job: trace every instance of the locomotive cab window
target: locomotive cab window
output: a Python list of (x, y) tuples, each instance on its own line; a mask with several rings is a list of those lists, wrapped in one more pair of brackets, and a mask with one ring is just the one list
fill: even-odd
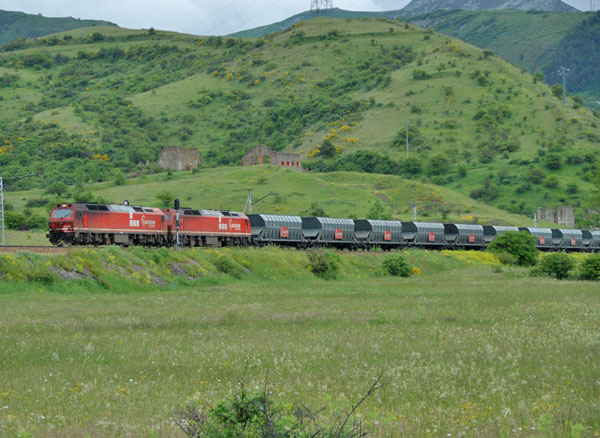
[(72, 210), (68, 209), (57, 209), (53, 211), (52, 217), (57, 219), (62, 218), (70, 218), (72, 214)]
[(77, 215), (79, 219), (82, 219), (83, 217), (83, 212), (78, 212), (78, 215)]

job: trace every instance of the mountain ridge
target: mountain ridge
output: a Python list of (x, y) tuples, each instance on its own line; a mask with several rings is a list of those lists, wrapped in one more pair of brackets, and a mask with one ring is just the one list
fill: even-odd
[(401, 10), (401, 14), (405, 17), (412, 17), (417, 15), (429, 13), (441, 10), (450, 10), (454, 9), (471, 10), (503, 10), (505, 9), (527, 11), (543, 11), (566, 12), (580, 12), (579, 10), (559, 0), (413, 0)]
[(25, 39), (41, 37), (47, 35), (79, 28), (101, 25), (106, 25), (117, 26), (113, 23), (100, 20), (82, 20), (71, 17), (46, 17), (15, 11), (0, 10), (0, 46), (16, 39)]

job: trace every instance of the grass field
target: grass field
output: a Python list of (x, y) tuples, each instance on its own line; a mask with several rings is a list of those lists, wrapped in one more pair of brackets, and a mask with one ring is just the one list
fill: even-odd
[[(376, 271), (383, 255), (343, 256), (342, 276), (336, 281), (317, 280), (303, 267), (294, 251), (256, 250), (252, 253), (234, 252), (235, 257), (247, 255), (251, 272), (241, 281), (226, 276), (203, 279), (191, 286), (173, 283), (160, 288), (130, 287), (127, 293), (89, 292), (77, 287), (15, 284), (14, 290), (4, 285), (0, 299), (0, 435), (47, 437), (116, 436), (180, 436), (169, 420), (189, 397), (213, 402), (234, 391), (244, 373), (247, 386), (262, 385), (266, 375), (278, 399), (338, 411), (354, 403), (381, 372), (387, 385), (361, 407), (358, 414), (374, 428), (375, 436), (566, 436), (599, 436), (600, 427), (598, 340), (600, 301), (597, 284), (526, 278), (521, 271), (498, 272), (480, 255), (467, 264), (462, 256), (417, 251), (409, 253), (409, 261), (424, 272), (407, 279), (386, 278)], [(347, 267), (362, 265), (362, 270), (347, 271)]]

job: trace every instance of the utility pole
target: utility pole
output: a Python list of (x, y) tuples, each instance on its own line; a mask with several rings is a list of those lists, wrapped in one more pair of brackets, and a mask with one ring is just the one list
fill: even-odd
[(0, 222), (1, 236), (0, 245), (4, 246), (6, 242), (5, 241), (5, 233), (4, 212), (3, 190), (3, 179), (4, 178), (0, 177)]
[(562, 67), (559, 69), (558, 73), (562, 75), (563, 96), (563, 105), (566, 105), (566, 96), (567, 92), (566, 83), (566, 76), (570, 69), (568, 69), (564, 66), (560, 66)]
[(534, 212), (534, 228), (537, 228), (537, 212)]
[(248, 195), (246, 203), (243, 211), (245, 212), (247, 208), (248, 210), (248, 214), (252, 214), (252, 189), (248, 189)]

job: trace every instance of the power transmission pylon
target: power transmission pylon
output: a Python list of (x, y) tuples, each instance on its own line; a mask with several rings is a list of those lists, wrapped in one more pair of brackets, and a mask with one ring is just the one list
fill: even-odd
[(311, 12), (312, 12), (318, 15), (326, 11), (331, 11), (333, 8), (333, 0), (311, 0)]
[(562, 75), (562, 79), (563, 85), (562, 83), (563, 89), (563, 105), (566, 105), (566, 97), (567, 93), (566, 82), (566, 76), (570, 70), (565, 67), (566, 66), (561, 66), (561, 67), (558, 71), (558, 73)]

